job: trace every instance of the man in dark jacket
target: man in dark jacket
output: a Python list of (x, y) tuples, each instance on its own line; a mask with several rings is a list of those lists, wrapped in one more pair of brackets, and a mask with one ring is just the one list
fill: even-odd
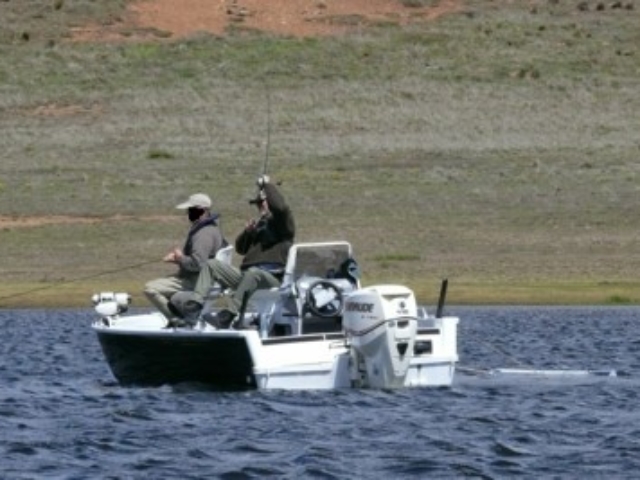
[(182, 249), (176, 248), (171, 251), (163, 258), (164, 262), (172, 263), (178, 265), (178, 271), (172, 275), (150, 281), (145, 285), (144, 293), (151, 303), (170, 320), (175, 316), (168, 304), (171, 296), (180, 291), (194, 288), (201, 269), (209, 259), (214, 258), (219, 249), (227, 245), (218, 224), (219, 215), (210, 213), (212, 203), (210, 197), (202, 192), (190, 196), (186, 202), (179, 204), (176, 208), (186, 210), (191, 224), (186, 240)]
[(203, 306), (204, 300), (214, 282), (218, 282), (222, 287), (234, 290), (229, 299), (229, 308), (220, 312), (213, 321), (217, 328), (227, 328), (238, 314), (244, 297), (248, 297), (258, 289), (266, 289), (280, 286), (289, 250), (294, 241), (295, 231), (295, 224), (292, 212), (276, 186), (269, 182), (269, 177), (264, 175), (259, 178), (257, 184), (259, 189), (257, 197), (249, 202), (255, 204), (259, 211), (259, 218), (248, 222), (244, 229), (236, 238), (234, 250), (244, 258), (239, 268), (214, 259), (209, 260), (201, 270), (193, 292), (182, 292), (174, 296), (171, 301), (178, 311), (184, 312), (185, 316), (192, 317), (199, 314)]

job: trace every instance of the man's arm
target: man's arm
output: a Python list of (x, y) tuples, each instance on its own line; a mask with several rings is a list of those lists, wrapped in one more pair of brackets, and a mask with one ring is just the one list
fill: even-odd
[(190, 255), (183, 255), (178, 262), (180, 269), (186, 272), (195, 273), (199, 272), (204, 264), (208, 260), (211, 253), (218, 250), (222, 245), (222, 240), (218, 229), (214, 227), (205, 227), (196, 232), (192, 239), (192, 250)]

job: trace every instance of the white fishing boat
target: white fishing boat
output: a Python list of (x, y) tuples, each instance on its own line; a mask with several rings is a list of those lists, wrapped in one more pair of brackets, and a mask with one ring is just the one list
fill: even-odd
[[(430, 387), (451, 386), (457, 360), (457, 317), (442, 315), (447, 281), (442, 286), (437, 311), (433, 315), (417, 305), (414, 293), (407, 287), (399, 285), (360, 286), (350, 243), (341, 242), (297, 243), (290, 250), (281, 288), (271, 290), (259, 290), (246, 302), (238, 320), (227, 329), (217, 329), (202, 319), (186, 329), (170, 327), (166, 318), (159, 312), (127, 314), (131, 296), (125, 293), (102, 293), (92, 296), (98, 317), (92, 325), (113, 374), (121, 385), (155, 386), (185, 382), (200, 382), (220, 388), (303, 389)], [(202, 316), (215, 312), (218, 301), (225, 293), (215, 287)]]

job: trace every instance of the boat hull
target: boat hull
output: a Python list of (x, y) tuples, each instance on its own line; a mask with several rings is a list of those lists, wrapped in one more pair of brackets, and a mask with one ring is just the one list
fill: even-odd
[(161, 332), (143, 332), (121, 331), (114, 329), (97, 329), (97, 336), (113, 375), (121, 385), (154, 386), (187, 382), (196, 382), (224, 388), (256, 388), (256, 382), (253, 372), (253, 362), (245, 338), (241, 335), (201, 335), (171, 331)]
[[(223, 389), (283, 389), (287, 390), (352, 388), (351, 367), (350, 353), (343, 334), (336, 333), (265, 339), (261, 339), (257, 331), (243, 331), (203, 329), (184, 329), (130, 328), (124, 324), (121, 328), (107, 327), (98, 323), (93, 327), (113, 375), (122, 386), (156, 386), (189, 382), (196, 382)], [(432, 387), (449, 386), (453, 383), (457, 353), (441, 351), (434, 355), (442, 333), (440, 329), (423, 330), (416, 340), (421, 345), (429, 345), (429, 353), (413, 355), (404, 383), (404, 387)]]

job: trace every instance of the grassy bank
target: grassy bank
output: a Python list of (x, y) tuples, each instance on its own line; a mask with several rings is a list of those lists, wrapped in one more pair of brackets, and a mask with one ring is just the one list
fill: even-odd
[[(638, 303), (637, 292), (640, 287), (639, 283), (573, 282), (564, 282), (540, 284), (506, 284), (502, 282), (462, 283), (455, 281), (449, 284), (446, 303), (451, 306), (468, 305), (630, 305)], [(63, 284), (38, 283), (6, 285), (0, 286), (0, 298), (3, 308), (91, 308), (90, 295), (102, 291), (113, 291), (108, 289), (116, 285), (116, 290), (131, 293), (133, 307), (147, 307), (148, 303), (142, 294), (140, 282), (118, 278), (108, 282), (87, 282)], [(440, 284), (419, 281), (412, 284), (421, 304), (424, 304), (433, 311), (437, 305)]]
[(236, 32), (220, 39), (202, 35), (186, 40), (158, 43), (72, 43), (65, 37), (69, 27), (90, 18), (109, 19), (125, 5), (113, 1), (112, 10), (97, 10), (92, 1), (29, 14), (23, 2), (1, 2), (0, 89), (0, 150), (0, 215), (7, 219), (57, 215), (86, 220), (24, 227), (10, 222), (0, 227), (0, 306), (85, 305), (95, 290), (127, 290), (139, 297), (142, 282), (172, 270), (154, 260), (183, 238), (186, 224), (172, 207), (193, 191), (209, 192), (222, 215), (227, 236), (233, 238), (254, 211), (246, 204), (269, 149), (269, 171), (279, 182), (296, 215), (300, 240), (346, 239), (352, 242), (367, 282), (404, 283), (414, 288), (422, 301), (435, 303), (441, 278), (449, 278), (451, 303), (639, 303), (637, 267), (640, 263), (639, 223), (640, 125), (639, 10), (610, 9), (581, 11), (575, 2), (542, 2), (535, 11), (519, 2), (468, 1), (466, 11), (422, 26), (400, 28), (388, 24), (341, 38), (299, 40)]

